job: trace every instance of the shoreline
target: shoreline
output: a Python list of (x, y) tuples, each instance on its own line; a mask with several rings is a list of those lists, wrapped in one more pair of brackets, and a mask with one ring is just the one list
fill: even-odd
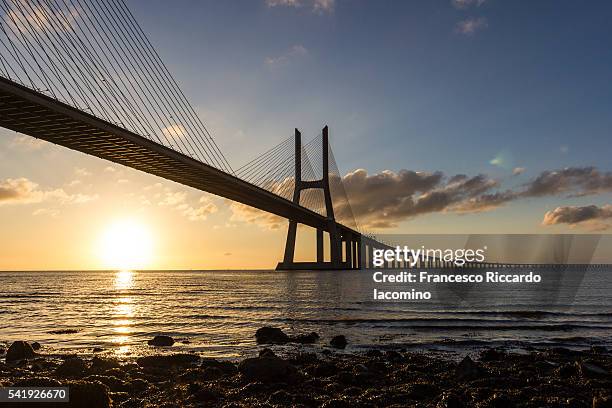
[[(70, 386), (71, 403), (56, 403), (60, 407), (226, 407), (271, 407), (280, 406), (303, 407), (398, 407), (409, 406), (442, 408), (481, 407), (576, 407), (606, 408), (612, 406), (612, 356), (606, 348), (596, 346), (582, 351), (556, 347), (510, 352), (492, 348), (484, 349), (477, 355), (461, 355), (453, 359), (435, 352), (398, 351), (391, 346), (360, 352), (345, 352), (343, 337), (318, 354), (306, 351), (304, 345), (319, 341), (315, 333), (291, 338), (281, 337), (283, 345), (260, 344), (258, 355), (234, 361), (200, 357), (195, 353), (174, 353), (171, 348), (153, 348), (150, 355), (134, 358), (121, 358), (98, 355), (90, 356), (74, 354), (58, 355), (39, 354), (23, 345), (24, 358), (15, 360), (14, 346), (0, 354), (0, 386)], [(258, 343), (278, 343), (279, 337), (285, 334), (274, 328), (266, 338), (258, 338)], [(30, 406), (43, 407), (54, 405), (36, 402)]]

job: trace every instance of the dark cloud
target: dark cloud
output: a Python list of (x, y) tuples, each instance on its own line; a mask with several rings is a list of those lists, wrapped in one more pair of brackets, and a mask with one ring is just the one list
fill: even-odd
[[(530, 181), (516, 188), (499, 190), (500, 182), (485, 175), (468, 176), (464, 174), (446, 175), (441, 172), (421, 172), (406, 170), (395, 172), (388, 170), (375, 174), (370, 174), (364, 169), (359, 169), (342, 176), (331, 176), (330, 181), (336, 219), (346, 225), (354, 227), (353, 220), (357, 220), (360, 225), (366, 229), (376, 229), (391, 228), (408, 219), (431, 213), (442, 212), (449, 212), (461, 214), (489, 211), (517, 200), (550, 196), (566, 195), (572, 197), (612, 192), (612, 172), (600, 172), (596, 167), (573, 167), (556, 170), (544, 171)], [(286, 225), (286, 220), (239, 204), (232, 204), (233, 220), (259, 223), (276, 230)], [(554, 214), (547, 213), (546, 223), (564, 223), (570, 207), (559, 207), (566, 212)], [(291, 191), (293, 180), (287, 179), (277, 184), (281, 191)], [(321, 194), (314, 190), (302, 194), (302, 202), (310, 201), (309, 194)], [(350, 202), (342, 199), (345, 191)]]
[[(612, 192), (612, 172), (600, 172), (596, 167), (571, 167), (557, 170), (544, 171), (529, 182), (515, 189), (496, 191), (500, 185), (499, 181), (482, 174), (472, 177), (462, 174), (447, 176), (440, 172), (428, 173), (403, 170), (396, 173), (388, 170), (370, 176), (365, 169), (353, 171), (342, 178), (355, 218), (366, 228), (386, 228), (393, 227), (404, 220), (429, 213), (440, 212), (472, 213), (492, 210), (515, 200), (548, 196), (566, 195), (574, 197)], [(340, 218), (349, 216), (349, 207), (345, 204), (338, 204), (336, 211)]]
[(600, 207), (595, 205), (590, 205), (586, 206), (566, 206), (558, 207), (553, 210), (546, 213), (542, 222), (543, 225), (550, 225), (567, 224), (571, 226), (575, 226), (579, 224), (584, 225), (590, 229), (600, 230), (609, 228), (609, 224), (604, 223), (608, 220), (612, 219), (612, 205), (605, 205)]
[[(397, 173), (387, 170), (377, 174), (369, 175), (366, 170), (360, 169), (343, 176), (344, 187), (349, 198), (352, 210), (361, 225), (367, 228), (387, 228), (395, 226), (400, 222), (405, 219), (429, 213), (450, 210), (455, 206), (465, 201), (478, 196), (498, 186), (498, 182), (483, 175), (471, 177), (464, 175), (456, 175), (446, 179), (443, 173), (439, 172), (430, 173), (402, 170)], [(347, 204), (341, 204), (334, 209), (340, 218), (346, 217), (349, 210)]]
[(593, 167), (571, 167), (559, 170), (549, 171), (544, 171), (532, 181), (527, 184), (525, 190), (520, 194), (524, 197), (538, 197), (550, 195), (568, 194), (572, 196), (580, 196), (596, 194), (612, 191), (612, 172), (606, 172), (602, 173)]
[(517, 193), (511, 190), (507, 190), (502, 192), (489, 193), (480, 195), (469, 199), (457, 206), (456, 210), (463, 213), (489, 211), (501, 206), (517, 198)]

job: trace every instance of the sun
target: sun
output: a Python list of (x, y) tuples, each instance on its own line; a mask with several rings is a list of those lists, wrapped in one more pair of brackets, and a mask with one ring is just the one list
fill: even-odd
[(153, 238), (150, 230), (147, 226), (136, 220), (132, 219), (123, 219), (112, 222), (101, 235), (98, 245), (98, 254), (104, 268), (124, 270), (141, 269), (149, 267), (151, 263), (153, 254)]

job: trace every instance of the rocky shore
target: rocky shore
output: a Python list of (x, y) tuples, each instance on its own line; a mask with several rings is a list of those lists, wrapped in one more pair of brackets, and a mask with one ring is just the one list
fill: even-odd
[[(457, 360), (441, 357), (435, 354), (375, 349), (360, 353), (337, 352), (351, 340), (340, 336), (323, 341), (316, 333), (289, 336), (275, 328), (261, 328), (255, 337), (261, 347), (258, 355), (235, 362), (204, 358), (194, 354), (172, 354), (172, 338), (164, 336), (148, 341), (150, 345), (159, 349), (160, 353), (133, 359), (119, 359), (108, 356), (47, 355), (39, 351), (41, 345), (15, 341), (8, 349), (0, 348), (0, 386), (70, 386), (70, 403), (57, 403), (58, 407), (104, 408), (109, 407), (340, 407), (432, 407), (441, 408), (486, 407), (496, 408), (527, 407), (612, 408), (612, 355), (606, 349), (596, 347), (585, 351), (574, 351), (563, 348), (543, 349), (512, 353), (491, 349)], [(308, 352), (309, 348), (303, 344), (323, 343), (327, 345), (321, 353)], [(51, 404), (32, 403), (32, 407), (45, 407)], [(277, 350), (278, 344), (283, 344), (282, 353)], [(27, 404), (13, 404), (22, 407)]]

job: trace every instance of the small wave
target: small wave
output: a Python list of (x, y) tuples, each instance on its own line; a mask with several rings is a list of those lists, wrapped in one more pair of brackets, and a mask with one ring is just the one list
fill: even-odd
[(53, 330), (48, 332), (48, 333), (53, 334), (73, 334), (77, 333), (81, 331), (80, 329), (60, 329), (58, 330)]
[(612, 312), (567, 312), (553, 311), (531, 310), (518, 310), (516, 311), (509, 310), (505, 311), (466, 311), (450, 312), (457, 314), (471, 314), (487, 316), (488, 315), (494, 315), (511, 316), (525, 318), (538, 318), (550, 316), (564, 316), (587, 317), (601, 317), (612, 316)]
[(567, 331), (581, 329), (606, 330), (612, 330), (612, 326), (602, 325), (572, 324), (567, 323), (557, 324), (516, 324), (510, 321), (506, 324), (502, 321), (493, 321), (494, 325), (488, 320), (448, 319), (443, 320), (442, 323), (456, 322), (458, 324), (441, 324), (439, 319), (357, 319), (292, 319), (279, 318), (268, 320), (289, 323), (305, 323), (325, 325), (345, 324), (350, 325), (369, 324), (375, 327), (393, 327), (424, 330), (459, 330), (463, 331), (486, 330), (494, 331), (498, 330), (553, 331)]

